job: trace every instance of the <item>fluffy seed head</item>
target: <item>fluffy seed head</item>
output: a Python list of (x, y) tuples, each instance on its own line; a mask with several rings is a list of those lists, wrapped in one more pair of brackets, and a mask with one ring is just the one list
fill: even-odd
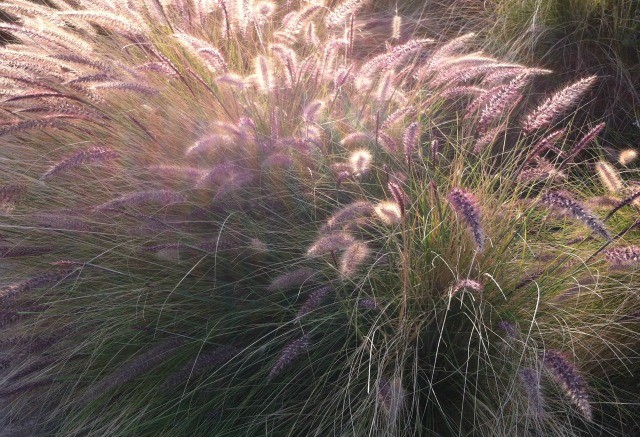
[(512, 322), (504, 320), (502, 320), (496, 324), (496, 327), (501, 330), (505, 334), (507, 338), (513, 339), (517, 337), (517, 332), (515, 324)]
[(274, 278), (268, 288), (269, 291), (283, 290), (298, 287), (311, 280), (317, 273), (315, 270), (307, 267), (301, 267), (290, 272), (284, 273)]
[(357, 272), (359, 267), (369, 258), (371, 251), (365, 242), (355, 242), (346, 249), (343, 254), (339, 265), (340, 273), (343, 278), (352, 278)]
[(74, 269), (63, 269), (58, 271), (42, 273), (31, 278), (20, 282), (10, 284), (0, 288), (0, 301), (4, 301), (12, 299), (20, 294), (25, 293), (37, 288), (53, 285), (61, 281), (71, 278)]
[(595, 165), (596, 171), (602, 183), (607, 189), (611, 193), (616, 194), (623, 190), (624, 184), (619, 174), (615, 168), (610, 164), (604, 161), (598, 161)]
[(114, 151), (104, 147), (95, 146), (85, 149), (79, 150), (51, 167), (48, 171), (41, 176), (41, 179), (46, 179), (75, 167), (83, 165), (96, 163), (114, 159), (118, 157), (118, 154)]
[(306, 106), (303, 112), (303, 118), (305, 122), (310, 123), (314, 122), (320, 112), (324, 106), (324, 102), (317, 100), (312, 102)]
[(361, 309), (370, 310), (375, 310), (379, 309), (379, 306), (377, 302), (373, 299), (365, 298), (361, 298), (363, 299), (358, 299), (357, 303), (357, 307)]
[(587, 146), (591, 144), (604, 129), (606, 125), (603, 123), (599, 123), (588, 131), (572, 148), (568, 156), (565, 160), (564, 165), (571, 163)]
[(27, 191), (26, 186), (22, 185), (6, 185), (1, 187), (0, 188), (0, 204), (4, 204), (13, 203), (17, 202)]
[(394, 199), (400, 208), (401, 213), (401, 217), (404, 218), (409, 201), (408, 197), (404, 191), (399, 183), (395, 181), (388, 181), (388, 188)]
[(344, 146), (348, 146), (356, 144), (368, 143), (373, 141), (374, 139), (372, 135), (367, 133), (361, 132), (356, 132), (349, 134), (343, 138), (339, 143)]
[(402, 18), (398, 15), (393, 16), (392, 25), (391, 39), (398, 40), (400, 39), (401, 35)]
[(458, 280), (451, 290), (450, 295), (454, 296), (460, 291), (466, 289), (478, 294), (482, 293), (483, 289), (484, 289), (483, 285), (479, 282), (474, 280), (468, 279)]
[(389, 422), (394, 423), (397, 419), (405, 403), (406, 392), (402, 386), (401, 378), (394, 378), (390, 380), (384, 377), (379, 380), (377, 393), (378, 401), (382, 407), (384, 412), (388, 415)]
[(336, 232), (323, 236), (314, 242), (307, 251), (307, 256), (313, 257), (345, 249), (356, 241), (353, 237), (345, 232)]
[(351, 168), (352, 173), (356, 176), (360, 176), (365, 174), (369, 172), (371, 165), (372, 159), (373, 159), (371, 154), (368, 150), (364, 149), (360, 149), (353, 152), (350, 157), (349, 161)]
[(529, 133), (533, 131), (550, 127), (553, 123), (557, 122), (570, 108), (574, 106), (585, 93), (595, 84), (597, 78), (595, 75), (582, 79), (560, 90), (547, 99), (525, 117), (522, 127), (525, 132)]
[(183, 202), (186, 200), (186, 196), (173, 190), (146, 190), (144, 191), (139, 191), (127, 194), (113, 200), (105, 203), (96, 207), (96, 211), (102, 211), (118, 209), (127, 206), (132, 206), (151, 203), (165, 205)]
[(325, 19), (325, 25), (330, 28), (344, 24), (347, 17), (356, 13), (368, 0), (346, 0), (341, 3), (335, 6), (327, 15)]
[(391, 201), (382, 201), (375, 206), (375, 212), (378, 218), (384, 223), (388, 225), (393, 225), (402, 222), (402, 212), (400, 207), (397, 202)]
[(179, 348), (185, 341), (180, 338), (172, 338), (156, 345), (146, 352), (134, 357), (116, 370), (91, 387), (84, 395), (83, 400), (88, 402), (97, 398), (116, 387), (126, 383), (152, 369), (177, 352)]
[(618, 161), (621, 165), (626, 166), (627, 166), (637, 159), (638, 155), (638, 152), (634, 149), (625, 149), (620, 152), (618, 157)]
[(551, 162), (544, 158), (537, 156), (534, 158), (535, 166), (528, 166), (519, 173), (517, 177), (518, 181), (525, 181), (535, 182), (544, 181), (549, 179), (554, 180), (565, 180), (567, 177), (565, 173), (556, 169), (556, 168)]
[(413, 122), (407, 127), (403, 136), (403, 142), (405, 157), (407, 164), (410, 163), (415, 149), (418, 144), (420, 134), (419, 133), (419, 125), (417, 122)]
[(204, 372), (212, 368), (222, 366), (240, 354), (241, 350), (231, 346), (220, 346), (211, 351), (199, 355), (167, 378), (163, 384), (163, 388), (172, 388), (190, 379), (196, 378)]
[(373, 205), (367, 201), (356, 201), (344, 207), (330, 217), (322, 228), (322, 232), (327, 232), (335, 230), (355, 220), (371, 216), (374, 210)]
[(325, 299), (333, 289), (331, 286), (327, 285), (328, 286), (323, 286), (311, 292), (309, 296), (303, 304), (297, 314), (294, 320), (299, 320), (311, 312), (318, 308)]
[(528, 368), (524, 368), (519, 373), (520, 381), (527, 395), (529, 402), (529, 404), (536, 415), (542, 414), (542, 395), (540, 389), (540, 379), (538, 374), (534, 369)]

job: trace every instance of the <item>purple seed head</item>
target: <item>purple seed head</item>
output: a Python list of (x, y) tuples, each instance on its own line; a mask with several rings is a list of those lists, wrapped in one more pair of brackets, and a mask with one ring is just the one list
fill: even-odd
[(283, 348), (278, 358), (274, 364), (268, 376), (268, 380), (273, 380), (278, 375), (301, 354), (309, 348), (310, 344), (310, 335), (306, 334), (301, 337), (290, 342)]
[(618, 268), (623, 268), (637, 266), (640, 264), (640, 246), (627, 246), (625, 247), (619, 247), (609, 248), (603, 251), (604, 257), (611, 267)]
[(568, 191), (560, 190), (551, 190), (542, 195), (540, 199), (542, 203), (569, 214), (575, 218), (581, 221), (594, 231), (609, 241), (611, 236), (605, 227), (603, 223), (599, 220), (579, 202), (574, 199)]
[(283, 290), (298, 287), (310, 281), (318, 273), (316, 270), (306, 267), (302, 267), (292, 271), (281, 274), (272, 280), (272, 281), (268, 288), (269, 291)]
[(469, 228), (477, 245), (478, 251), (482, 251), (484, 247), (484, 240), (485, 238), (480, 219), (480, 212), (477, 200), (474, 195), (467, 191), (460, 188), (454, 188), (449, 194), (447, 198), (452, 206), (465, 222)]
[(545, 351), (542, 355), (542, 360), (544, 365), (550, 372), (554, 379), (561, 387), (587, 420), (591, 421), (593, 417), (592, 409), (587, 390), (587, 385), (583, 378), (574, 364), (570, 362), (562, 352), (552, 349)]
[(333, 289), (331, 286), (327, 285), (319, 288), (311, 292), (309, 296), (305, 301), (296, 315), (295, 320), (299, 320), (319, 307), (320, 305), (330, 293)]
[(540, 388), (540, 380), (539, 375), (533, 368), (523, 368), (519, 373), (520, 381), (527, 395), (530, 405), (537, 416), (543, 414), (542, 403), (542, 394)]

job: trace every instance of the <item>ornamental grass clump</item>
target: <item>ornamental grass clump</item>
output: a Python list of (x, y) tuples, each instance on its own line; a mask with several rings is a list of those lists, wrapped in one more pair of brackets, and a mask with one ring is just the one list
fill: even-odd
[[(0, 407), (3, 427), (32, 435), (524, 435), (623, 434), (637, 419), (636, 372), (640, 362), (638, 271), (638, 221), (631, 195), (636, 172), (619, 172), (624, 194), (607, 205), (587, 202), (607, 194), (586, 156), (603, 158), (595, 133), (582, 143), (578, 125), (522, 127), (523, 120), (560, 122), (576, 98), (551, 114), (527, 105), (526, 90), (545, 71), (499, 60), (475, 50), (471, 33), (443, 42), (407, 35), (402, 17), (380, 37), (362, 23), (372, 19), (366, 2), (349, 0), (338, 3), (223, 1), (141, 1), (118, 5), (99, 0), (39, 4), (15, 0), (0, 6), (11, 19), (0, 27), (11, 34), (0, 61), (1, 96), (0, 129), (0, 303)], [(357, 45), (364, 35), (387, 42), (368, 51)]]

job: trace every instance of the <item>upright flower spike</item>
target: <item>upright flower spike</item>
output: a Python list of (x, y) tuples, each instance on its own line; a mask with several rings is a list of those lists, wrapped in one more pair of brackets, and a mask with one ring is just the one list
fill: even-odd
[(595, 165), (596, 171), (602, 183), (607, 189), (611, 193), (615, 194), (621, 192), (624, 188), (624, 184), (619, 174), (615, 168), (610, 164), (604, 161), (598, 161)]
[(449, 194), (447, 198), (452, 206), (469, 228), (477, 245), (478, 251), (481, 252), (484, 248), (484, 240), (485, 238), (481, 223), (480, 212), (477, 199), (473, 194), (460, 188), (454, 188)]
[(401, 216), (403, 219), (406, 213), (406, 208), (408, 204), (408, 197), (398, 182), (392, 181), (388, 181), (388, 188), (394, 199), (400, 208)]
[(353, 277), (360, 267), (369, 257), (371, 252), (366, 243), (358, 241), (350, 245), (344, 252), (340, 261), (339, 267), (341, 276), (344, 278), (349, 278)]
[(419, 138), (419, 124), (416, 122), (412, 122), (406, 129), (403, 136), (403, 140), (404, 152), (407, 165), (410, 165), (414, 152), (418, 144)]
[(361, 176), (369, 172), (371, 167), (371, 163), (373, 158), (371, 154), (368, 150), (364, 149), (360, 149), (353, 152), (349, 158), (349, 162), (351, 169), (352, 174), (356, 176)]
[(588, 421), (592, 421), (593, 417), (592, 408), (587, 390), (587, 385), (577, 368), (566, 357), (562, 352), (552, 349), (545, 351), (542, 355), (542, 359), (544, 366), (548, 369), (555, 380)]
[(391, 39), (395, 40), (399, 40), (401, 36), (401, 32), (402, 20), (401, 16), (400, 16), (396, 14), (393, 18), (392, 22), (392, 26)]
[(533, 368), (524, 368), (519, 371), (519, 376), (521, 384), (528, 397), (529, 403), (534, 413), (539, 416), (543, 413), (542, 402), (542, 394), (540, 390), (540, 379), (538, 374)]

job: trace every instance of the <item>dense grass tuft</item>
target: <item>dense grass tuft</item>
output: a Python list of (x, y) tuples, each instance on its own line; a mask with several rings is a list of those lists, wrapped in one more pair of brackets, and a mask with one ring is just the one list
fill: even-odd
[(597, 143), (605, 124), (596, 122), (586, 133), (572, 118), (598, 77), (588, 75), (529, 102), (531, 85), (551, 71), (504, 61), (475, 49), (475, 34), (458, 33), (445, 42), (413, 35), (424, 19), (399, 14), (380, 22), (363, 1), (349, 0), (325, 6), (308, 2), (194, 1), (139, 1), (118, 5), (97, 0), (30, 2), (14, 0), (0, 7), (10, 19), (0, 27), (10, 34), (1, 59), (0, 258), (3, 277), (0, 287), (0, 399), (5, 428), (36, 435), (623, 435), (639, 423), (637, 389), (640, 364), (638, 235), (636, 172), (617, 170)]

